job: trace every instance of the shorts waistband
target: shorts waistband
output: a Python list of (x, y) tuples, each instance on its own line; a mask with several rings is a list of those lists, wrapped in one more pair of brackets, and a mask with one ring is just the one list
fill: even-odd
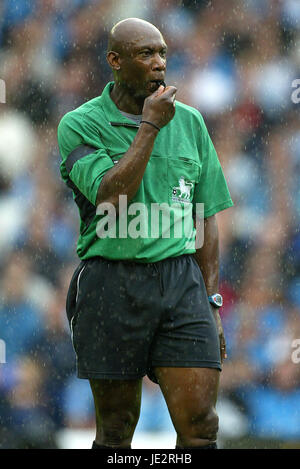
[(122, 263), (127, 265), (140, 266), (138, 265), (145, 266), (150, 266), (160, 265), (163, 263), (169, 262), (173, 262), (184, 259), (193, 258), (193, 254), (182, 254), (182, 255), (171, 257), (165, 258), (158, 261), (152, 262), (140, 262), (132, 260), (122, 259), (109, 259), (102, 256), (96, 256), (90, 257), (86, 259), (83, 259), (82, 262), (88, 262), (93, 260), (97, 261), (102, 261), (110, 263)]

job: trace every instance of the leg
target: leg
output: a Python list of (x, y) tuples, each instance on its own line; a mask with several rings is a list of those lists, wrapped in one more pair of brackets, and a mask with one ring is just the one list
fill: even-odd
[(96, 438), (95, 440), (97, 444), (109, 447), (117, 447), (130, 448), (131, 443), (135, 428), (139, 418), (140, 410), (142, 380), (109, 380), (91, 379), (90, 383), (94, 399), (96, 418)]
[(215, 443), (217, 438), (218, 424), (218, 417), (215, 410), (219, 380), (219, 370), (210, 368), (187, 368), (157, 367), (154, 371), (166, 401), (174, 427), (177, 433), (177, 447), (199, 448)]

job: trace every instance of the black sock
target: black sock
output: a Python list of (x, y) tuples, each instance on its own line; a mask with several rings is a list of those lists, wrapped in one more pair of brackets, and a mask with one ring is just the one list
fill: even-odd
[(91, 450), (92, 449), (110, 449), (110, 447), (102, 445), (97, 444), (94, 440), (92, 446)]
[(94, 441), (93, 442), (91, 450), (92, 449), (113, 449), (117, 450), (122, 449), (131, 449), (131, 445), (127, 447), (118, 448), (120, 447), (118, 447), (114, 448), (109, 446), (101, 445), (100, 445)]
[(211, 444), (203, 446), (197, 447), (192, 447), (184, 448), (177, 446), (174, 448), (179, 449), (190, 449), (188, 450), (193, 449), (197, 450), (200, 449), (198, 450), (207, 449), (217, 449), (217, 443), (211, 443)]

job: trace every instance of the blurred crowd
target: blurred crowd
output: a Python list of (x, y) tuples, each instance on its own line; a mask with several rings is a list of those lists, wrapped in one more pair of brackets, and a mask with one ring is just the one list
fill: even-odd
[[(225, 302), (222, 312), (228, 351), (221, 378), (219, 405), (220, 441), (223, 447), (300, 447), (300, 363), (292, 359), (293, 341), (300, 338), (300, 118), (300, 103), (292, 101), (293, 81), (300, 77), (300, 0), (61, 0), (0, 0), (0, 78), (6, 83), (6, 104), (0, 104), (0, 338), (6, 345), (6, 364), (0, 364), (0, 448), (53, 448), (57, 446), (57, 432), (66, 428), (92, 428), (94, 424), (94, 408), (88, 382), (75, 377), (75, 359), (65, 314), (65, 301), (70, 278), (77, 264), (76, 243), (79, 227), (79, 217), (69, 189), (61, 183), (56, 132), (58, 122), (65, 113), (102, 92), (103, 86), (113, 78), (105, 58), (108, 31), (116, 21), (133, 16), (148, 20), (160, 28), (169, 47), (167, 82), (178, 87), (177, 99), (197, 108), (203, 115), (222, 164), (234, 202), (235, 207), (218, 214), (221, 258), (221, 289)], [(168, 431), (172, 425), (158, 387), (145, 378), (141, 417), (137, 431)]]

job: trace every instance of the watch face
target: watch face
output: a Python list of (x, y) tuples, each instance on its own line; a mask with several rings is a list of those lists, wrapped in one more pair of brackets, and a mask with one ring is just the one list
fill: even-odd
[(223, 299), (221, 295), (220, 294), (216, 294), (212, 296), (213, 302), (217, 305), (215, 306), (221, 307), (223, 303)]

